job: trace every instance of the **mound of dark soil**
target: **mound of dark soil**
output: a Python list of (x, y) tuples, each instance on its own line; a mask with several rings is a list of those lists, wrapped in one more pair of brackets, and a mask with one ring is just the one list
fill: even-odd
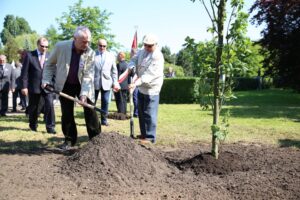
[(113, 113), (109, 113), (107, 117), (110, 119), (121, 120), (125, 120), (130, 119), (130, 116), (122, 113), (118, 113), (117, 112)]
[(285, 148), (277, 148), (254, 144), (255, 145), (248, 144), (240, 145), (224, 145), (222, 146), (224, 150), (220, 152), (219, 160), (214, 159), (210, 154), (205, 152), (183, 160), (178, 160), (177, 157), (168, 159), (176, 165), (181, 170), (186, 172), (191, 171), (201, 179), (205, 175), (211, 174), (212, 177), (220, 177), (226, 184), (222, 186), (226, 188), (231, 193), (234, 198), (243, 199), (300, 199), (300, 155), (299, 150), (295, 149), (293, 150)]
[(171, 173), (170, 166), (165, 159), (155, 155), (151, 150), (151, 149), (137, 144), (134, 140), (119, 134), (111, 132), (102, 134), (96, 137), (85, 146), (62, 163), (62, 171), (67, 172), (69, 176), (76, 178), (79, 182), (84, 179), (95, 181), (103, 187), (103, 188), (118, 187), (122, 186), (131, 187), (137, 184), (141, 184), (149, 182), (153, 179), (162, 179), (166, 176)]

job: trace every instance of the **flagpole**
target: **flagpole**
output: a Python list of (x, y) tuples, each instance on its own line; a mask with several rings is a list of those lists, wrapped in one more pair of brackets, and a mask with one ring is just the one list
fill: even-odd
[(136, 54), (138, 46), (137, 33), (138, 26), (136, 25), (134, 26), (135, 32), (131, 48), (130, 58), (131, 58)]
[[(130, 55), (130, 59), (131, 58), (136, 54), (138, 46), (137, 33), (138, 26), (136, 24), (134, 27), (135, 31), (131, 47)], [(119, 77), (118, 82), (121, 83), (128, 77), (129, 73), (129, 69), (126, 69)]]

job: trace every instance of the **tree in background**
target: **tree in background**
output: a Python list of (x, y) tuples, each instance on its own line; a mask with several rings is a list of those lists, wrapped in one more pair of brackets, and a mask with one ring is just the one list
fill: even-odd
[[(243, 58), (247, 52), (246, 50), (249, 40), (244, 36), (247, 30), (247, 21), (248, 15), (242, 12), (243, 4), (243, 0), (231, 0), (230, 5), (229, 16), (226, 15), (227, 0), (208, 0), (210, 1), (199, 0), (203, 5), (212, 23), (212, 27), (208, 29), (213, 35), (214, 54), (210, 56), (209, 63), (206, 69), (201, 71), (200, 76), (202, 82), (201, 86), (207, 89), (207, 94), (211, 96), (210, 87), (213, 94), (211, 103), (213, 110), (213, 123), (211, 127), (212, 133), (212, 145), (211, 152), (214, 157), (218, 159), (219, 153), (218, 147), (220, 141), (225, 139), (228, 132), (228, 117), (225, 116), (222, 123), (220, 121), (220, 114), (223, 102), (233, 96), (231, 79), (233, 73), (239, 69), (241, 65), (233, 65), (232, 62), (235, 54), (239, 58)], [(198, 46), (193, 46), (193, 42), (191, 42), (186, 45), (195, 52), (197, 52)], [(207, 81), (207, 76), (212, 75), (214, 81)], [(225, 22), (228, 22), (228, 26), (224, 26)], [(238, 51), (244, 52), (237, 55)], [(190, 1), (194, 2), (197, 0), (192, 0)]]
[(257, 0), (250, 10), (251, 12), (258, 11), (253, 17), (251, 22), (256, 23), (259, 25), (266, 24), (265, 28), (262, 32), (263, 38), (258, 42), (269, 51), (264, 61), (264, 65), (267, 74), (270, 74), (274, 77), (279, 77), (280, 81), (280, 86), (293, 88), (298, 91), (300, 91), (300, 64), (299, 60), (300, 50), (300, 5), (299, 1), (293, 0)]
[(19, 48), (14, 38), (12, 36), (8, 38), (7, 37), (7, 41), (6, 44), (4, 48), (4, 54), (5, 54), (7, 58), (7, 62), (12, 63), (10, 62), (19, 60), (19, 53), (18, 55)]
[(169, 71), (169, 67), (170, 69), (171, 67), (174, 72), (175, 77), (185, 77), (185, 75), (182, 67), (174, 64), (172, 64), (165, 62), (164, 68), (164, 72), (165, 76)]
[(186, 48), (183, 49), (182, 49), (177, 53), (176, 60), (176, 65), (181, 66), (183, 69), (183, 73), (184, 71), (185, 76), (190, 76), (190, 77), (194, 76), (193, 57), (192, 51)]
[(28, 33), (33, 33), (28, 23), (24, 18), (12, 15), (6, 15), (6, 17), (4, 19), (3, 29), (1, 33), (1, 40), (4, 45), (7, 43), (9, 38), (11, 37), (15, 38), (16, 36)]
[(161, 49), (161, 51), (164, 56), (165, 63), (166, 62), (172, 64), (174, 64), (175, 63), (176, 55), (172, 54), (174, 55), (172, 55), (169, 47), (167, 46), (163, 46)]
[(36, 44), (37, 41), (40, 36), (39, 35), (35, 33), (30, 33), (32, 34), (24, 34), (13, 37), (10, 35), (6, 44), (4, 47), (3, 51), (4, 53), (7, 57), (8, 62), (17, 61), (20, 59), (20, 54), (19, 52), (24, 50), (26, 51), (30, 51), (35, 49), (37, 45)]
[(77, 26), (83, 25), (88, 27), (92, 34), (92, 39), (91, 44), (92, 48), (97, 49), (97, 42), (100, 38), (104, 38), (107, 40), (109, 48), (114, 48), (120, 45), (114, 42), (114, 38), (115, 36), (109, 33), (110, 30), (108, 21), (111, 14), (105, 10), (100, 11), (99, 7), (92, 7), (94, 8), (89, 7), (83, 8), (82, 6), (83, 0), (80, 0), (72, 6), (69, 7), (69, 12), (64, 12), (62, 17), (56, 19), (59, 24), (59, 28), (62, 32), (59, 38), (62, 40), (68, 40), (73, 38), (73, 34)]
[(60, 40), (60, 36), (58, 32), (54, 26), (52, 25), (48, 28), (47, 28), (45, 36), (48, 39), (49, 43), (49, 51), (51, 51), (51, 50), (56, 43)]
[(164, 67), (164, 72), (165, 74), (168, 73), (169, 68), (172, 68), (175, 73), (176, 77), (184, 77), (184, 72), (182, 67), (177, 65), (175, 65), (176, 59), (176, 54), (171, 54), (170, 48), (167, 46), (163, 46), (161, 50), (163, 55), (164, 55), (165, 64)]
[(38, 34), (34, 33), (30, 34), (23, 34), (16, 37), (14, 39), (19, 49), (22, 49), (27, 51), (31, 51), (37, 48), (37, 41), (40, 36)]

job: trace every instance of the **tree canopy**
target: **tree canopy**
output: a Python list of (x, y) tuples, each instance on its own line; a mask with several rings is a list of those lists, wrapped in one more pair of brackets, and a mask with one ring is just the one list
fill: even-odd
[(101, 38), (106, 39), (109, 45), (108, 46), (112, 48), (119, 46), (114, 41), (114, 35), (109, 33), (110, 29), (108, 25), (109, 25), (109, 18), (112, 13), (111, 13), (106, 10), (102, 10), (98, 7), (85, 7), (87, 8), (82, 7), (83, 0), (80, 0), (72, 6), (69, 7), (69, 12), (64, 12), (62, 17), (56, 19), (59, 24), (59, 29), (63, 32), (59, 35), (59, 39), (63, 40), (67, 40), (72, 38), (76, 27), (81, 25), (86, 26), (91, 30), (92, 36), (91, 46), (95, 49), (97, 45), (97, 41)]
[(258, 42), (269, 51), (264, 60), (264, 68), (266, 68), (266, 73), (279, 78), (279, 86), (290, 87), (300, 91), (300, 64), (299, 60), (300, 50), (300, 5), (299, 1), (291, 0), (271, 0), (267, 1), (257, 0), (252, 7), (250, 11), (253, 12), (257, 11), (251, 21), (259, 25), (264, 24), (266, 25), (262, 32), (263, 38)]
[(1, 40), (4, 45), (8, 42), (9, 37), (16, 37), (16, 36), (28, 33), (33, 33), (28, 23), (24, 18), (12, 15), (6, 15), (6, 16), (4, 19), (3, 29), (1, 33)]

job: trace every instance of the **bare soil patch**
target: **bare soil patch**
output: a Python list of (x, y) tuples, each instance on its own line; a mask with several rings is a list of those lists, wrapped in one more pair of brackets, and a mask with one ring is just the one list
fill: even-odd
[(222, 145), (220, 152), (220, 158), (216, 161), (209, 153), (209, 144), (183, 144), (177, 149), (154, 146), (141, 146), (128, 137), (112, 132), (102, 134), (94, 138), (83, 147), (66, 153), (53, 149), (34, 149), (30, 151), (11, 151), (0, 152), (0, 199), (121, 199), (230, 199), (300, 199), (300, 151), (296, 148), (281, 148), (257, 144), (249, 144), (239, 143)]
[(115, 113), (109, 113), (107, 117), (110, 119), (119, 120), (125, 120), (130, 119), (130, 116), (126, 114), (114, 112)]

